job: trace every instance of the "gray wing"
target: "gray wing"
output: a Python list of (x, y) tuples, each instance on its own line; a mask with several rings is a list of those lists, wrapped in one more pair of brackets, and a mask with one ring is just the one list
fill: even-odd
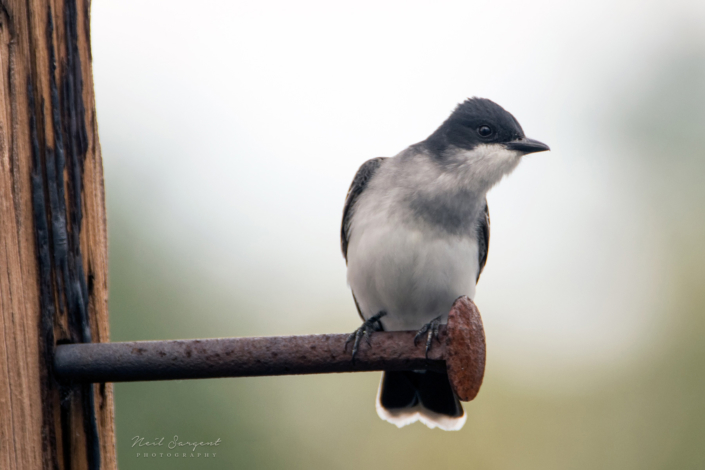
[(341, 248), (347, 264), (347, 256), (348, 244), (350, 236), (352, 218), (355, 208), (355, 204), (359, 197), (363, 192), (376, 171), (381, 165), (386, 158), (384, 157), (379, 157), (369, 160), (361, 165), (354, 178), (347, 194), (344, 209), (341, 230)]
[(477, 231), (479, 267), (476, 283), (485, 266), (487, 259), (489, 247), (490, 233), (490, 216), (487, 201), (485, 198), (485, 205), (483, 213), (479, 218), (478, 222)]

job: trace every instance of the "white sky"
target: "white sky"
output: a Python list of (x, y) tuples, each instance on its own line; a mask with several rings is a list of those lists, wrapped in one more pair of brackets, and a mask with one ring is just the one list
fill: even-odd
[(647, 349), (659, 322), (664, 264), (658, 233), (630, 187), (630, 172), (622, 156), (628, 151), (606, 125), (624, 91), (639, 87), (658, 51), (667, 51), (684, 29), (703, 40), (705, 2), (604, 1), (360, 2), (281, 2), (102, 0), (92, 3), (92, 38), (98, 114), (110, 205), (124, 207), (136, 221), (149, 221), (153, 237), (194, 262), (205, 274), (221, 278), (226, 289), (269, 302), (263, 321), (277, 326), (269, 334), (291, 332), (298, 317), (311, 323), (326, 315), (339, 315), (339, 331), (355, 328), (358, 320), (345, 280), (345, 266), (339, 248), (339, 224), (345, 193), (358, 166), (370, 157), (394, 154), (432, 133), (458, 102), (470, 96), (490, 97), (516, 116), (527, 135), (550, 144), (553, 152), (531, 156), (489, 195), (493, 234), (488, 265), (476, 292), (490, 342), (490, 357), (515, 380), (559, 382), (558, 374), (568, 371), (571, 384), (580, 372), (628, 362)]

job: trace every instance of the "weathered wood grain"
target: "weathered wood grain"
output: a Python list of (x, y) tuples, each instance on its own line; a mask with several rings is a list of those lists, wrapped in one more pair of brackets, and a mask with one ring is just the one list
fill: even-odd
[(95, 112), (90, 50), (88, 1), (0, 0), (0, 469), (75, 469), (116, 469), (112, 388), (108, 385), (86, 386), (56, 383), (49, 368), (56, 342), (109, 341), (107, 299), (107, 242), (102, 163)]

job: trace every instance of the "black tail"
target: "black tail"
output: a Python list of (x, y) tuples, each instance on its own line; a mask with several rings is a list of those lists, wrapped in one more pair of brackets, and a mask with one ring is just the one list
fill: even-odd
[(429, 371), (413, 372), (409, 370), (399, 372), (385, 372), (382, 377), (377, 403), (377, 409), (379, 416), (383, 419), (401, 427), (419, 420), (431, 428), (438, 427), (445, 430), (457, 430), (463, 427), (466, 417), (461, 404), (451, 388), (447, 374)]

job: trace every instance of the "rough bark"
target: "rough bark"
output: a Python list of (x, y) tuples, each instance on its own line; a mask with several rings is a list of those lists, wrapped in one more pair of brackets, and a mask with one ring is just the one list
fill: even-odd
[(96, 122), (90, 48), (89, 17), (90, 3), (86, 0), (0, 0), (0, 469), (115, 469), (115, 457), (112, 388), (108, 385), (75, 385), (56, 382), (51, 367), (54, 349), (57, 343), (108, 342), (107, 277), (107, 245), (102, 162)]

